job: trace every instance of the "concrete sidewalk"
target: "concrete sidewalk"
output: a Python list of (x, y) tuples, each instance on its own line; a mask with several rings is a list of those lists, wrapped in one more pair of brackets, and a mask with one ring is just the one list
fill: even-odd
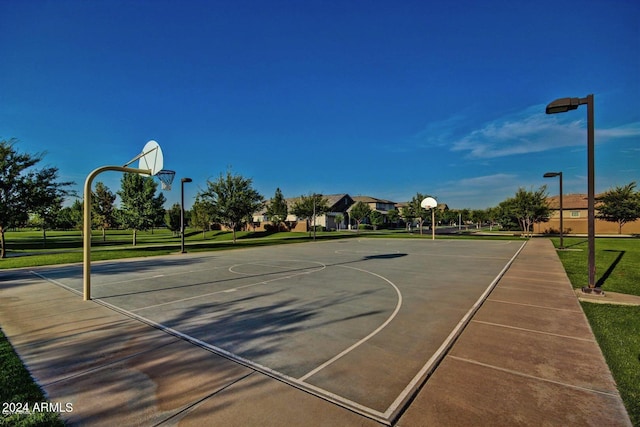
[[(70, 402), (72, 410), (61, 414), (72, 425), (187, 425), (277, 426), (286, 425), (375, 426), (379, 423), (283, 383), (265, 374), (229, 360), (114, 311), (96, 302), (84, 302), (81, 297), (24, 271), (2, 271), (0, 325), (27, 366), (52, 401), (65, 409)], [(431, 376), (396, 422), (400, 426), (497, 425), (608, 425), (631, 426), (630, 422), (599, 348), (551, 242), (546, 239), (534, 239), (529, 241)]]

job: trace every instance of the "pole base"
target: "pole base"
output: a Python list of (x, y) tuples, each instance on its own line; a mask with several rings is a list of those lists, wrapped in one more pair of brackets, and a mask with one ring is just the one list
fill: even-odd
[(597, 287), (592, 287), (594, 288), (588, 287), (582, 287), (582, 293), (585, 294), (589, 294), (595, 296), (605, 296), (605, 293), (601, 288)]

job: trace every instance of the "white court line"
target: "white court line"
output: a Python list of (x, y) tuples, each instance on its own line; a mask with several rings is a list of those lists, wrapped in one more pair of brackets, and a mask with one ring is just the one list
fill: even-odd
[(156, 328), (166, 333), (170, 334), (228, 359), (241, 364), (257, 371), (321, 398), (325, 400), (382, 423), (386, 425), (391, 425), (381, 412), (313, 385), (309, 384), (230, 352), (172, 328), (119, 307), (100, 299), (94, 299), (93, 302), (103, 305)]
[(39, 273), (34, 271), (30, 271), (30, 273), (37, 276), (46, 281), (50, 282), (67, 290), (80, 296), (83, 296), (83, 293), (72, 288), (54, 279), (49, 278)]
[(398, 301), (394, 310), (384, 323), (383, 323), (368, 335), (330, 359), (298, 379), (304, 381), (326, 367), (333, 363), (376, 335), (383, 329), (395, 318), (401, 307), (402, 303), (402, 294), (396, 285), (385, 277), (366, 270), (350, 266), (338, 265), (338, 267), (347, 268), (359, 271), (373, 275), (389, 283), (395, 290), (398, 296)]
[[(188, 274), (196, 273), (201, 272), (205, 272), (218, 269), (225, 268), (225, 266), (216, 266), (200, 269), (190, 270), (186, 271), (174, 272), (162, 273), (153, 277), (161, 277), (182, 276)], [(124, 283), (129, 283), (137, 281), (142, 281), (149, 280), (149, 275), (145, 275), (141, 277), (124, 280), (115, 281), (109, 282), (108, 281), (99, 283), (100, 286), (107, 286)], [(111, 274), (98, 269), (94, 269), (94, 275), (107, 275)]]
[[(235, 271), (234, 268), (240, 266), (247, 265), (267, 267), (274, 268), (280, 268), (300, 270), (310, 269), (314, 267), (291, 267), (287, 265), (277, 265), (258, 262), (250, 262), (244, 263), (235, 264), (229, 267), (228, 271), (235, 274), (247, 276), (257, 276), (267, 274), (277, 274), (281, 272), (275, 272), (263, 273), (265, 272), (257, 273), (244, 273), (239, 271)], [(294, 263), (304, 263), (319, 264), (327, 266), (323, 264), (315, 261), (299, 260), (282, 260), (284, 261)], [(315, 269), (310, 272), (316, 271)]]
[[(309, 384), (267, 367), (242, 357), (219, 347), (215, 346), (184, 333), (178, 331), (170, 327), (114, 305), (96, 297), (91, 302), (99, 304), (156, 328), (164, 332), (184, 340), (233, 361), (241, 364), (292, 386), (305, 391), (320, 398), (386, 425), (390, 425), (389, 420), (385, 419), (382, 413), (359, 403), (343, 397), (322, 388)], [(80, 296), (84, 294), (54, 279), (48, 278), (34, 271), (29, 272), (41, 278)]]
[[(339, 254), (353, 254), (357, 255), (361, 254), (372, 255), (374, 256), (378, 254), (389, 254), (390, 252), (389, 251), (375, 250), (364, 250), (342, 249), (338, 249), (333, 252)], [(400, 253), (400, 251), (396, 249), (390, 253), (398, 254)]]
[(501, 260), (506, 259), (506, 256), (488, 256), (468, 255), (446, 254), (433, 253), (427, 252), (413, 252), (412, 255), (422, 255), (432, 257), (460, 258), (477, 259)]
[(130, 310), (134, 312), (177, 303), (214, 295), (222, 293), (230, 293), (238, 290), (266, 284), (277, 281), (289, 279), (301, 275), (313, 273), (325, 269), (326, 265), (319, 262), (313, 262), (321, 266), (314, 270), (295, 273), (290, 275), (252, 283), (245, 285), (221, 290), (217, 291), (184, 298), (171, 301), (134, 309)]

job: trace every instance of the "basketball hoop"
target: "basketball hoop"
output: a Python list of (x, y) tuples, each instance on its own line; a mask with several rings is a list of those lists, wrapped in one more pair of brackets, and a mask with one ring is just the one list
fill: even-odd
[(174, 179), (176, 173), (175, 171), (167, 170), (163, 170), (165, 169), (158, 171), (155, 175), (161, 182), (161, 188), (164, 190), (170, 191), (171, 189), (171, 185)]

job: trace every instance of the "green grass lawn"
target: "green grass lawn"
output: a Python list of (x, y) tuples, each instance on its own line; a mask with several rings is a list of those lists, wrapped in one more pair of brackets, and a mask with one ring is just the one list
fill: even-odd
[[(25, 404), (30, 405), (27, 410), (34, 411), (34, 404), (47, 402), (41, 390), (33, 380), (1, 330), (0, 331), (0, 376), (0, 402), (3, 406), (2, 410), (12, 411), (25, 409)], [(0, 415), (0, 426), (39, 426), (46, 427), (65, 426), (56, 412), (41, 411), (37, 408), (35, 412), (27, 413), (10, 412)]]
[[(634, 426), (640, 427), (640, 306), (623, 306), (582, 302), (582, 306), (610, 369), (616, 381), (618, 388)], [(596, 256), (596, 282), (604, 291), (617, 292), (635, 295), (640, 295), (640, 238), (597, 238), (595, 242)], [(568, 276), (575, 289), (587, 286), (588, 276), (587, 251), (587, 238), (564, 238), (565, 246), (568, 250), (558, 252)], [(559, 246), (559, 239), (553, 239), (555, 246)]]
[[(595, 242), (596, 258), (596, 283), (605, 291), (618, 292), (640, 296), (640, 238), (597, 238)], [(575, 289), (588, 285), (587, 238), (564, 238), (564, 245), (566, 250), (557, 251), (568, 276)], [(557, 248), (560, 239), (552, 239)]]
[(620, 393), (634, 426), (640, 426), (640, 306), (624, 306), (583, 302), (582, 306), (617, 384)]
[[(83, 262), (83, 240), (79, 231), (48, 231), (45, 244), (41, 231), (16, 231), (5, 233), (8, 250), (7, 258), (0, 260), (0, 269)], [(94, 231), (91, 247), (91, 260), (103, 260), (164, 255), (179, 252), (181, 247), (181, 238), (164, 229), (159, 230), (138, 232), (136, 246), (133, 246), (131, 230), (109, 230), (104, 241), (100, 232)], [(256, 232), (236, 232), (237, 240), (234, 244), (232, 232), (222, 231), (210, 231), (205, 233), (187, 230), (185, 234), (185, 245), (188, 252), (209, 251), (246, 247), (310, 241), (309, 233), (289, 232), (276, 233)], [(322, 240), (356, 236), (352, 233), (327, 233), (317, 233), (316, 238)]]

